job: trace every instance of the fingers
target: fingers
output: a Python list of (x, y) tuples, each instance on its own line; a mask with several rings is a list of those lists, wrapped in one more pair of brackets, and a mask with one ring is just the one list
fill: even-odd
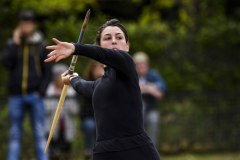
[(52, 38), (52, 39), (56, 44), (60, 44), (62, 42), (60, 41), (56, 38)]
[(52, 56), (44, 60), (44, 62), (50, 62), (55, 60), (55, 56)]
[(66, 71), (65, 72), (61, 74), (62, 82), (66, 85), (70, 85), (69, 76), (70, 78), (69, 72), (68, 74), (69, 71), (68, 70)]
[(65, 56), (61, 55), (57, 57), (55, 61), (56, 62), (57, 62), (65, 58)]
[(47, 56), (48, 58), (43, 61), (45, 62), (49, 62), (53, 61), (57, 58), (56, 53), (57, 52), (54, 51), (50, 52)]
[(48, 58), (43, 62), (49, 62), (53, 61), (57, 62), (69, 56), (69, 52), (72, 51), (69, 47), (70, 45), (66, 42), (62, 42), (55, 38), (51, 39), (58, 45), (55, 45), (47, 46), (46, 49), (52, 50), (47, 56)]
[(61, 43), (61, 41), (57, 40), (59, 39), (53, 38), (52, 39), (57, 45), (55, 45), (47, 46), (46, 49), (53, 50), (54, 50), (58, 47), (56, 46)]
[(47, 46), (46, 49), (53, 50), (54, 50), (58, 47), (55, 45), (51, 45), (53, 46)]
[(54, 56), (55, 55), (56, 57), (56, 52), (55, 51), (56, 50), (52, 51), (46, 56), (49, 57)]
[(45, 62), (49, 62), (53, 61), (57, 62), (65, 58), (67, 56), (63, 55), (57, 55), (55, 50), (51, 52), (47, 55), (48, 58), (43, 61)]
[(65, 72), (60, 75), (63, 77), (69, 74), (67, 73), (70, 71), (66, 70)]
[(57, 45), (55, 45), (47, 46), (46, 49), (53, 50), (54, 50), (58, 47), (56, 46), (61, 43), (61, 41), (60, 41), (56, 38), (52, 38), (52, 39)]

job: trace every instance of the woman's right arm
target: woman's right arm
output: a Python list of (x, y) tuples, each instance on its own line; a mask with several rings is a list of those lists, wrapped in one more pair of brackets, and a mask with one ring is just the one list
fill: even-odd
[(91, 97), (94, 89), (95, 82), (93, 81), (87, 81), (83, 79), (79, 76), (77, 75), (79, 74), (75, 73), (69, 75), (68, 70), (61, 74), (62, 83), (63, 81), (64, 85), (69, 85), (71, 84), (74, 90), (79, 94), (85, 97)]
[(75, 91), (79, 94), (85, 97), (91, 97), (93, 93), (95, 82), (96, 81), (87, 81), (83, 79), (79, 76), (77, 76), (72, 78), (71, 78), (70, 82)]

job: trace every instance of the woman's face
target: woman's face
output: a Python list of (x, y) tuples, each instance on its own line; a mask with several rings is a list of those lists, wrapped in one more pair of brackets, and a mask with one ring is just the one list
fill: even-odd
[(103, 30), (101, 34), (100, 45), (101, 47), (111, 49), (118, 50), (122, 50), (128, 52), (129, 50), (129, 45), (126, 41), (123, 31), (118, 27), (116, 26), (108, 26)]

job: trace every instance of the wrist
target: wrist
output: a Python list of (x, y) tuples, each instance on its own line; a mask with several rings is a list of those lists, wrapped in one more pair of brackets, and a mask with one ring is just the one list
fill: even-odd
[(69, 77), (69, 78), (70, 83), (72, 79), (76, 77), (77, 76), (72, 75), (70, 76)]
[(70, 81), (74, 78), (78, 76), (78, 74), (77, 73), (73, 73), (73, 74), (69, 76), (69, 81)]
[(72, 53), (73, 55), (75, 51), (75, 47), (76, 48), (74, 43), (71, 43), (71, 47)]

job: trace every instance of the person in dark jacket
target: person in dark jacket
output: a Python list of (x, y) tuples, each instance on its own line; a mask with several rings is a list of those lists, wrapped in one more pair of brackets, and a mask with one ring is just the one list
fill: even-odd
[(19, 21), (17, 26), (13, 33), (13, 37), (7, 43), (2, 60), (2, 64), (9, 70), (10, 74), (8, 87), (9, 89), (9, 110), (10, 126), (9, 137), (8, 156), (8, 160), (15, 160), (19, 159), (20, 155), (20, 141), (22, 134), (22, 124), (25, 116), (25, 112), (29, 111), (32, 125), (33, 134), (34, 136), (36, 153), (39, 160), (44, 160), (48, 159), (44, 152), (44, 148), (46, 141), (44, 128), (45, 130), (44, 117), (45, 117), (44, 110), (43, 101), (42, 97), (44, 96), (47, 86), (51, 79), (51, 72), (49, 64), (44, 63), (47, 53), (45, 47), (46, 43), (41, 33), (36, 30), (36, 19), (33, 11), (29, 10), (26, 10), (19, 13)]
[(103, 24), (98, 31), (96, 38), (96, 42), (99, 46), (94, 45), (74, 44), (66, 42), (62, 42), (55, 38), (53, 39), (56, 45), (48, 46), (48, 49), (52, 50), (45, 62), (56, 61), (66, 58), (73, 54), (78, 55), (85, 56), (100, 62), (106, 65), (103, 76), (95, 81), (87, 81), (83, 79), (75, 74), (69, 75), (67, 71), (61, 75), (65, 84), (71, 84), (76, 91), (80, 94), (87, 97), (91, 97), (93, 105), (96, 124), (96, 142), (93, 151), (93, 160), (159, 160), (160, 157), (156, 149), (148, 135), (146, 133), (143, 126), (143, 109), (140, 89), (139, 84), (138, 75), (136, 71), (135, 64), (128, 52), (129, 48), (128, 34), (124, 26), (116, 19), (112, 19)]

